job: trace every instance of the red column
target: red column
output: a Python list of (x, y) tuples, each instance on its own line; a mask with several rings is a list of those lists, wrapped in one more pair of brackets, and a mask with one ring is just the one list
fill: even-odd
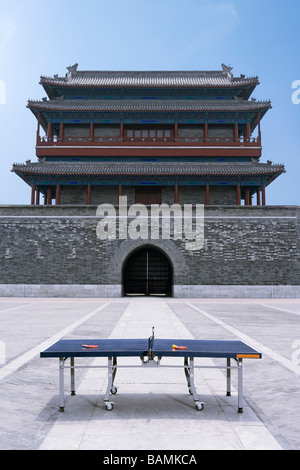
[(52, 122), (48, 122), (47, 131), (47, 141), (51, 141), (53, 136), (52, 131)]
[(51, 205), (52, 203), (52, 194), (51, 187), (48, 187), (47, 192), (47, 205)]
[(123, 120), (120, 120), (120, 140), (123, 141), (124, 139), (124, 125)]
[(59, 136), (59, 140), (62, 141), (64, 140), (64, 123), (62, 122), (60, 122)]
[(249, 189), (247, 186), (245, 189), (245, 205), (249, 205)]
[(236, 204), (239, 205), (241, 205), (241, 192), (240, 183), (238, 183), (237, 186), (237, 191), (236, 196), (237, 196), (236, 200)]
[(178, 122), (179, 121), (175, 120), (174, 125), (174, 140), (177, 141), (178, 139)]
[(36, 143), (38, 145), (40, 142), (40, 112), (38, 112), (37, 127)]
[(206, 142), (208, 139), (208, 123), (209, 122), (205, 121), (204, 126), (204, 141)]
[(266, 205), (266, 200), (265, 189), (265, 185), (262, 185), (261, 189), (262, 193), (262, 205)]
[(257, 192), (257, 204), (259, 207), (260, 203), (260, 189), (258, 189)]
[(261, 145), (261, 130), (260, 123), (261, 115), (262, 114), (258, 113), (258, 145)]
[(88, 183), (87, 186), (87, 205), (91, 205), (91, 183)]
[(32, 185), (31, 190), (31, 205), (34, 205), (35, 203), (35, 185)]
[(90, 141), (93, 141), (94, 139), (94, 123), (92, 119), (90, 122)]
[(177, 204), (179, 203), (179, 195), (178, 184), (179, 183), (175, 182), (174, 191), (174, 203)]
[(238, 140), (238, 124), (236, 121), (234, 124), (234, 141), (237, 142)]
[(206, 183), (205, 194), (205, 204), (208, 205), (210, 204), (210, 191), (209, 182)]
[(40, 203), (40, 191), (37, 187), (36, 192), (36, 205), (39, 205)]
[(122, 196), (122, 185), (123, 184), (119, 183), (118, 188), (118, 202), (120, 205), (120, 199)]
[(249, 141), (250, 137), (250, 123), (246, 123), (245, 136), (246, 140)]
[(60, 183), (57, 182), (56, 185), (56, 205), (59, 205), (60, 203)]

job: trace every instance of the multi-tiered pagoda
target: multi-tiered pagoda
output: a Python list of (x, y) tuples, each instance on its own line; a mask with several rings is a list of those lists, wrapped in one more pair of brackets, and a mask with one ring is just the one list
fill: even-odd
[(284, 165), (259, 162), (262, 152), (260, 123), (264, 115), (271, 107), (270, 101), (256, 101), (251, 95), (259, 82), (257, 77), (233, 77), (231, 68), (223, 65), (220, 71), (121, 71), (79, 71), (77, 64), (68, 68), (67, 76), (41, 77), (40, 83), (48, 96), (40, 101), (28, 101), (28, 107), (37, 118), (36, 155), (39, 161), (13, 165), (13, 171), (31, 187), (31, 204), (63, 204), (96, 205), (106, 202), (117, 204), (119, 195), (127, 196), (128, 204), (136, 202), (145, 204), (160, 203), (200, 203), (208, 205), (252, 205), (254, 196), (256, 205), (266, 204), (265, 187), (284, 171)]

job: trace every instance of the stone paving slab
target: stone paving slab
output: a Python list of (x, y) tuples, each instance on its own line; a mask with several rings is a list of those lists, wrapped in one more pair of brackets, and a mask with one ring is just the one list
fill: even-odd
[[(300, 333), (297, 329), (300, 311), (299, 300), (253, 300), (189, 299), (136, 298), (108, 299), (2, 299), (0, 301), (0, 317), (5, 335), (0, 338), (7, 347), (8, 354), (6, 363), (0, 365), (0, 406), (2, 418), (0, 425), (0, 449), (145, 450), (167, 450), (201, 449), (226, 450), (265, 450), (300, 449), (300, 434), (299, 379), (297, 364), (291, 360), (292, 343), (300, 339)], [(182, 369), (166, 369), (146, 370), (139, 368), (118, 370), (116, 381), (118, 388), (113, 412), (106, 411), (103, 401), (107, 374), (105, 369), (76, 369), (76, 397), (69, 396), (69, 380), (65, 380), (66, 406), (64, 414), (58, 411), (58, 360), (39, 358), (39, 346), (59, 336), (66, 337), (149, 337), (153, 325), (157, 337), (198, 338), (213, 338), (236, 339), (236, 335), (244, 335), (251, 340), (260, 342), (270, 355), (264, 355), (262, 360), (244, 366), (244, 414), (237, 413), (237, 398), (234, 379), (232, 397), (225, 397), (225, 374), (219, 369), (197, 369), (195, 379), (198, 393), (206, 404), (202, 412), (197, 411), (188, 392)], [(94, 361), (83, 360), (90, 365), (106, 365), (100, 358)], [(272, 346), (279, 356), (272, 360)], [(215, 365), (217, 361), (205, 360), (207, 365)], [(18, 367), (10, 369), (10, 365), (17, 360)], [(270, 327), (270, 321), (274, 321), (274, 328)]]

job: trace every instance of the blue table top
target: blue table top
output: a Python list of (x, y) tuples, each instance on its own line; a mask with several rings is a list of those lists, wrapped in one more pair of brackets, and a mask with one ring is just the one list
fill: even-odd
[[(132, 338), (126, 339), (122, 339), (64, 339), (60, 340), (47, 349), (40, 353), (40, 357), (112, 357), (147, 356), (149, 342), (148, 338)], [(168, 356), (172, 357), (176, 356), (185, 357), (223, 357), (227, 358), (250, 357), (261, 358), (262, 354), (241, 341), (227, 340), (161, 339), (155, 338), (151, 349), (155, 356)], [(187, 349), (175, 349), (172, 347), (175, 343), (176, 346), (185, 346)], [(87, 348), (82, 345), (96, 345), (98, 348)]]

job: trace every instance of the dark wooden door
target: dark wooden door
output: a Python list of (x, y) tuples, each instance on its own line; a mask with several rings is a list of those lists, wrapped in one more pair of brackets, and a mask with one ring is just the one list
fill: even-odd
[(138, 203), (146, 205), (156, 204), (160, 204), (161, 202), (161, 190), (160, 188), (152, 187), (137, 187), (135, 191), (135, 202)]
[(166, 257), (160, 251), (150, 248), (147, 248), (136, 251), (128, 260), (124, 269), (124, 295), (157, 295), (170, 296), (172, 288), (172, 271), (170, 263)]

